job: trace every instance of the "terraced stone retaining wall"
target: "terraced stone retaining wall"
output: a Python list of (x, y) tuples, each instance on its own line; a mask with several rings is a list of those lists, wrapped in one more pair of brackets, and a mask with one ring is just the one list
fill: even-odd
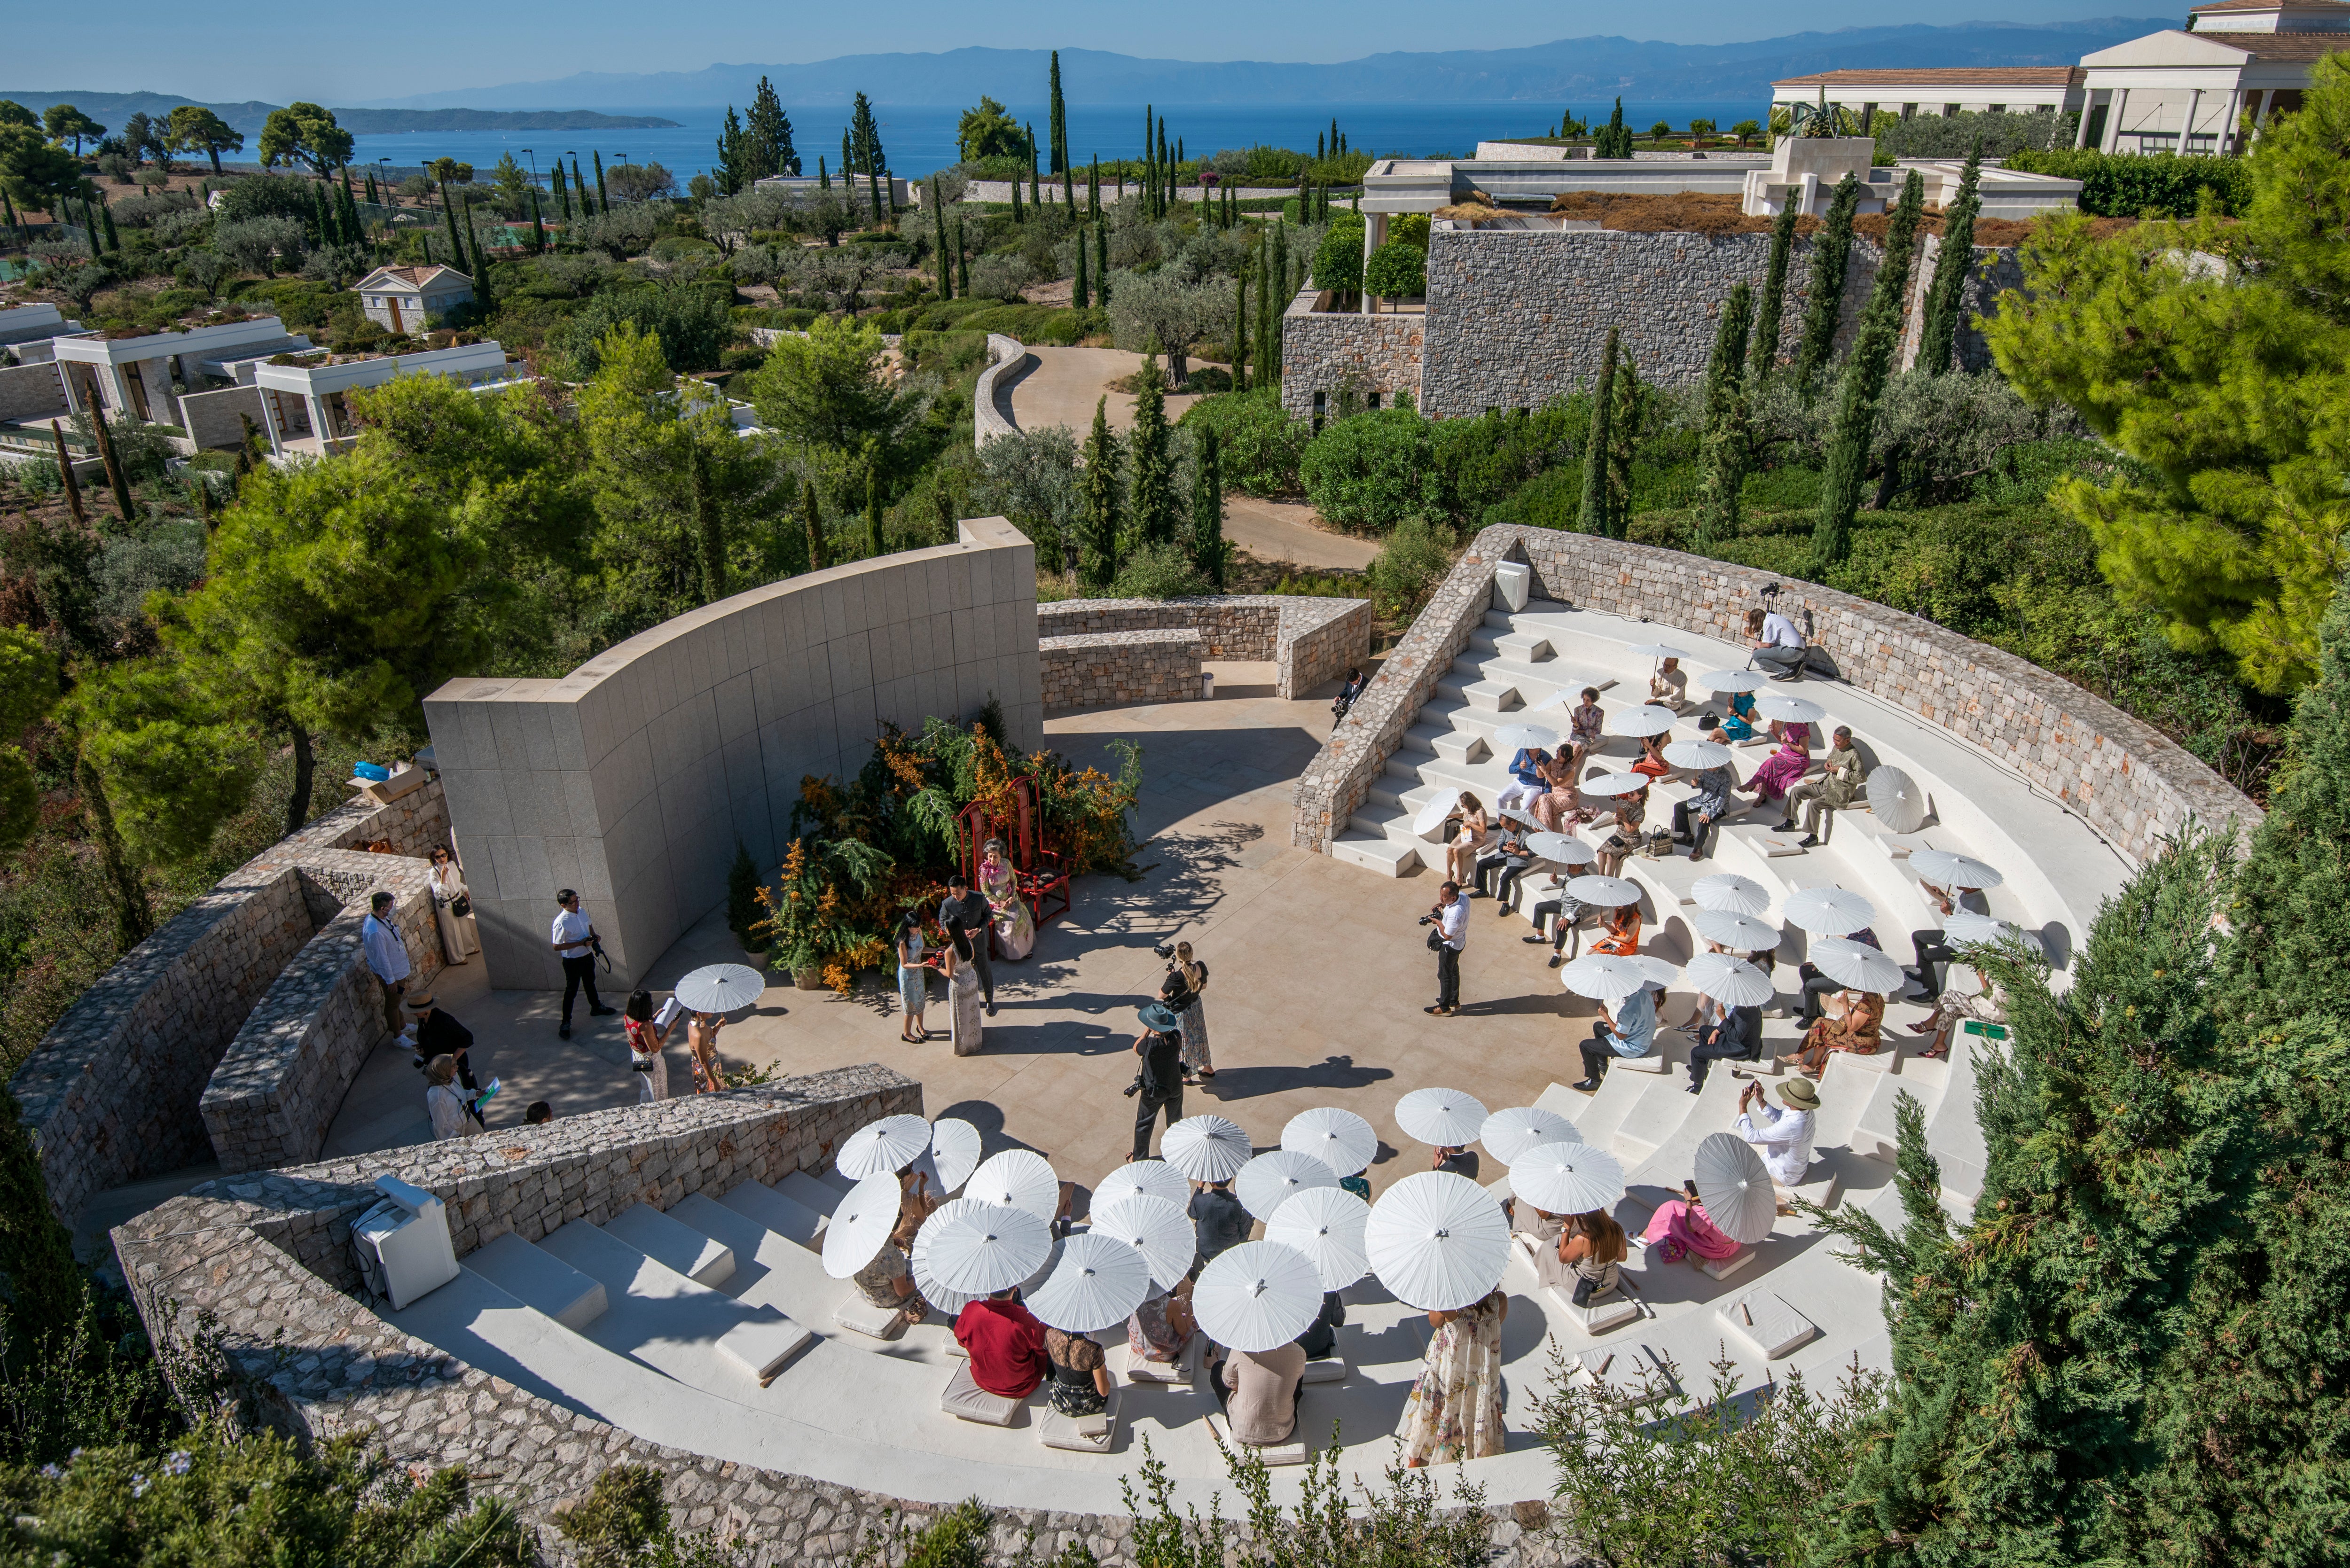
[(1371, 601), (1294, 595), (1211, 597), (1163, 600), (1070, 599), (1038, 606), (1038, 635), (1062, 644), (1131, 632), (1184, 629), (1198, 633), (1204, 659), (1274, 661), (1276, 693), (1293, 700), (1339, 676), (1367, 655), (1373, 627)]
[[(1934, 723), (2067, 805), (2132, 861), (2141, 860), (2192, 819), (2215, 826), (2233, 818), (2249, 828), (2263, 815), (2251, 801), (2152, 727), (2029, 662), (1912, 616), (1814, 585), (1784, 585), (1816, 618), (1815, 641), (1829, 651), (1847, 682)], [(1322, 852), (1362, 801), (1415, 717), (1491, 604), (1495, 565), (1508, 559), (1530, 565), (1535, 597), (1742, 644), (1744, 617), (1773, 574), (1690, 555), (1577, 534), (1503, 524), (1481, 530), (1399, 646), (1298, 781), (1292, 843)]]
[(1178, 628), (1062, 637), (1040, 637), (1038, 647), (1044, 694), (1044, 711), (1048, 715), (1087, 708), (1196, 700), (1201, 695), (1201, 667), (1206, 652), (1198, 630)]

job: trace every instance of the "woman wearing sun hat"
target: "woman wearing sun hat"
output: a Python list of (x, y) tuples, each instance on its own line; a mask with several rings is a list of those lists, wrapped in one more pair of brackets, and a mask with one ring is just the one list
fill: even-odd
[(1807, 1078), (1793, 1077), (1776, 1086), (1776, 1094), (1786, 1108), (1773, 1106), (1760, 1082), (1749, 1082), (1742, 1088), (1735, 1130), (1754, 1147), (1775, 1186), (1783, 1191), (1801, 1185), (1813, 1160), (1815, 1117), (1821, 1105), (1815, 1085)]
[(1165, 1110), (1167, 1127), (1171, 1127), (1184, 1116), (1180, 1027), (1180, 1016), (1163, 1003), (1154, 1001), (1138, 1009), (1142, 1026), (1133, 1048), (1141, 1064), (1132, 1092), (1138, 1099), (1134, 1146), (1130, 1159), (1138, 1161), (1148, 1158), (1154, 1124), (1162, 1106)]

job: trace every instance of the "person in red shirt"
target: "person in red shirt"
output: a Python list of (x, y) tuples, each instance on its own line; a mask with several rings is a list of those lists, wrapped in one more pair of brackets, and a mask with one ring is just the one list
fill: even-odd
[(970, 1302), (955, 1320), (954, 1337), (969, 1352), (972, 1379), (986, 1392), (1008, 1398), (1022, 1399), (1034, 1391), (1049, 1373), (1050, 1364), (1045, 1348), (1044, 1325), (1019, 1300), (1016, 1287)]

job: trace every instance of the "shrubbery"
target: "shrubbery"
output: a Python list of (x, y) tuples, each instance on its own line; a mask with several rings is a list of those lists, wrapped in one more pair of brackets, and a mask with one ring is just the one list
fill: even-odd
[(2171, 153), (2115, 153), (2064, 148), (2053, 151), (2020, 151), (2007, 159), (2009, 168), (2084, 182), (2079, 209), (2091, 216), (2139, 217), (2149, 213), (2174, 218), (2193, 217), (2207, 190), (2221, 216), (2239, 216), (2246, 210), (2252, 193), (2249, 161), (2240, 156), (2180, 156)]
[(1437, 462), (1434, 426), (1409, 406), (1370, 411), (1331, 422), (1306, 447), (1299, 463), (1299, 477), (1305, 493), (1326, 521), (1350, 533), (1385, 534), (1405, 518), (1441, 511), (1445, 493)]
[(1223, 480), (1228, 490), (1269, 498), (1295, 496), (1301, 490), (1300, 463), (1312, 435), (1305, 423), (1291, 419), (1282, 408), (1275, 389), (1262, 389), (1203, 398), (1185, 412), (1181, 423), (1184, 430), (1213, 429), (1219, 440)]
[(1919, 114), (1907, 119), (1881, 113), (1874, 129), (1877, 163), (1889, 166), (1900, 158), (1964, 159), (1979, 141), (1983, 158), (2011, 159), (2017, 151), (2070, 149), (2078, 128), (2078, 115), (2069, 112), (1995, 113), (1985, 111), (1944, 116)]

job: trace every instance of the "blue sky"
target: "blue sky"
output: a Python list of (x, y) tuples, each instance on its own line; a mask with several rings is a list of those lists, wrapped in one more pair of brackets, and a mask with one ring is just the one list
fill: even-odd
[(1984, 18), (2047, 22), (2160, 9), (2110, 0), (1972, 0), (1901, 16), (1863, 0), (1804, 0), (1770, 8), (1711, 0), (1636, 7), (1503, 0), (1466, 7), (1403, 0), (1308, 0), (1279, 6), (1230, 0), (1199, 0), (1182, 8), (1035, 0), (1014, 6), (945, 0), (897, 0), (888, 7), (721, 0), (650, 6), (639, 0), (401, 0), (398, 5), (316, 4), (215, 8), (160, 0), (109, 0), (98, 10), (21, 2), (7, 7), (0, 88), (172, 92), (209, 100), (305, 99), (343, 104), (441, 89), (556, 78), (579, 71), (694, 70), (716, 62), (806, 62), (848, 54), (966, 47), (1093, 47), (1158, 58), (1335, 61), (1388, 50), (1502, 47), (1602, 34), (1684, 43), (1721, 43), (1813, 30), (1908, 21), (1942, 25)]

